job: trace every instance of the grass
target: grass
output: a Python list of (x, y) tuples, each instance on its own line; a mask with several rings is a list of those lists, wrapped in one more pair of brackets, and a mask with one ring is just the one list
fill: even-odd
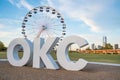
[[(83, 54), (75, 52), (70, 52), (69, 55), (71, 60), (79, 60), (77, 59), (82, 58), (88, 61), (97, 62), (101, 62), (114, 63), (120, 64), (120, 55), (112, 54)], [(7, 57), (6, 56), (6, 52), (0, 52), (0, 59), (6, 59)], [(56, 58), (56, 56), (53, 52), (52, 55), (54, 58), (55, 60)], [(22, 57), (22, 53), (19, 53), (20, 59)]]
[[(7, 52), (0, 52), (0, 59), (7, 59)], [(22, 52), (19, 52), (18, 55), (20, 59), (22, 58), (23, 54)]]
[(6, 59), (7, 57), (6, 52), (0, 52), (0, 59)]
[(77, 59), (82, 58), (88, 61), (95, 62), (101, 62), (114, 63), (120, 64), (120, 55), (110, 54), (82, 54), (74, 52), (70, 52), (72, 53), (69, 53), (70, 59), (73, 60), (79, 60)]

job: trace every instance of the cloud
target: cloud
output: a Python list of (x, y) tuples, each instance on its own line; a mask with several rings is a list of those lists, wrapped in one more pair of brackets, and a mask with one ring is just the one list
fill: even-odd
[(99, 32), (100, 31), (100, 27), (97, 25), (96, 24), (93, 20), (90, 19), (85, 17), (81, 17), (81, 20), (85, 22), (84, 23), (90, 27), (92, 31), (97, 32)]
[(4, 42), (5, 46), (7, 47), (9, 45), (10, 41), (14, 40), (13, 39), (23, 36), (19, 33), (22, 32), (20, 30), (22, 29), (18, 28), (15, 28), (17, 29), (12, 29), (9, 31), (5, 30), (7, 31), (0, 31), (0, 35), (1, 33), (0, 37), (0, 41)]
[(23, 7), (29, 10), (33, 9), (33, 6), (29, 4), (26, 0), (8, 0), (11, 4), (17, 6), (19, 8)]
[(49, 6), (54, 7), (54, 6), (51, 0), (47, 0)]
[(0, 41), (4, 42), (5, 46), (7, 47), (10, 42), (11, 41), (16, 38), (21, 37), (22, 37), (21, 30), (21, 28), (14, 28), (16, 29), (12, 29), (8, 31), (7, 30), (5, 31), (1, 31), (0, 29)]
[(5, 26), (6, 25), (0, 24), (0, 29), (4, 28)]
[[(97, 32), (100, 30), (99, 26), (97, 25), (96, 24), (91, 18), (93, 18), (96, 13), (100, 10), (101, 10), (101, 6), (97, 4), (96, 5), (92, 5), (94, 4), (90, 1), (86, 1), (86, 2), (82, 0), (77, 1), (69, 0), (70, 1), (66, 0), (59, 0), (59, 7), (58, 7), (60, 11), (61, 11), (71, 18), (72, 19), (80, 20), (84, 22), (86, 25), (90, 27), (92, 31)], [(55, 4), (51, 2), (51, 3), (55, 5)], [(56, 8), (58, 6), (57, 4)]]
[(9, 34), (9, 32), (5, 31), (2, 30), (7, 26), (1, 23), (0, 24), (0, 38), (4, 38), (5, 36)]
[[(81, 21), (85, 22), (83, 23), (87, 25), (85, 26), (88, 26), (91, 30), (91, 31), (95, 32), (99, 32), (103, 30), (104, 30), (105, 25), (104, 27), (100, 24), (103, 24), (103, 26), (106, 19), (104, 21), (104, 17), (106, 18), (103, 12), (105, 12), (107, 9), (108, 8), (114, 3), (114, 0), (109, 0), (111, 1), (107, 0), (74, 0), (76, 1), (72, 0), (51, 0), (53, 1), (48, 1), (57, 8), (63, 13), (67, 15), (64, 16), (67, 16), (71, 18), (72, 19)], [(101, 20), (101, 23), (97, 21), (98, 19), (99, 21), (99, 17), (100, 19), (102, 16), (103, 20)], [(97, 15), (98, 15), (97, 19), (95, 20), (96, 16)], [(105, 26), (109, 26), (109, 24), (108, 24)], [(109, 18), (111, 16), (110, 14)], [(103, 14), (100, 14), (101, 13)], [(109, 19), (108, 20), (109, 22)]]
[(23, 0), (20, 1), (20, 2), (22, 6), (28, 9), (29, 10), (33, 9), (33, 6), (28, 3), (27, 1)]
[(12, 4), (14, 4), (14, 0), (7, 0)]
[(40, 1), (40, 5), (43, 6), (47, 6), (54, 7), (53, 0), (38, 0)]
[(1, 18), (0, 21), (0, 31), (4, 30), (15, 29), (18, 27), (20, 27), (22, 22), (21, 20), (14, 20), (16, 19), (12, 20), (14, 19)]
[(0, 41), (3, 41), (5, 44), (5, 46), (8, 46), (9, 42), (15, 38), (20, 37), (22, 36), (21, 32), (21, 28), (20, 24), (21, 26), (21, 22), (22, 21), (18, 20), (13, 19), (15, 20), (11, 19), (7, 19), (3, 18), (5, 19), (0, 19)]
[(0, 35), (1, 33), (0, 38), (4, 38), (10, 34), (10, 32), (4, 31), (0, 31)]
[[(113, 8), (114, 6), (114, 2), (117, 0), (74, 0), (76, 1), (72, 0), (40, 0), (40, 5), (45, 5), (50, 6), (57, 9), (65, 15), (65, 17), (69, 17), (72, 21), (72, 19), (75, 20), (82, 21), (90, 30), (94, 32), (99, 32), (109, 30), (111, 30), (115, 28), (116, 30), (120, 28), (120, 26), (119, 28), (120, 22), (119, 24), (120, 17), (118, 17), (120, 13), (119, 8), (118, 6), (117, 10), (115, 6), (115, 8)], [(19, 8), (23, 7), (29, 10), (30, 10), (34, 7), (25, 0), (9, 0), (10, 3), (18, 7)], [(117, 13), (119, 14), (114, 14)]]

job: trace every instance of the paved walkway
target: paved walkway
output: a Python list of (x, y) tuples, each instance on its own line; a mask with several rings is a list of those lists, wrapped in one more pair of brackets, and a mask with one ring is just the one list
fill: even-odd
[(58, 70), (42, 69), (36, 69), (29, 66), (28, 68), (28, 66), (20, 67), (15, 67), (9, 64), (8, 61), (3, 61), (5, 60), (1, 61), (0, 62), (0, 80), (120, 80), (120, 66), (116, 66), (104, 65), (97, 64), (93, 62), (91, 63), (93, 64), (89, 63), (88, 63), (86, 67), (81, 71), (69, 71), (65, 70), (62, 68)]
[(115, 66), (120, 66), (120, 64), (107, 63), (99, 62), (89, 62), (87, 63), (94, 64), (104, 65)]
[[(103, 65), (116, 66), (120, 66), (120, 64), (107, 63), (99, 62), (87, 62), (90, 64), (96, 64)], [(0, 61), (9, 61), (6, 59), (0, 59)]]
[(0, 61), (9, 61), (6, 59), (0, 59)]

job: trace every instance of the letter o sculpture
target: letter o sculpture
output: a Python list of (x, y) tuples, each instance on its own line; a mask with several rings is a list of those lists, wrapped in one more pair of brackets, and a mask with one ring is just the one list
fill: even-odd
[[(22, 66), (30, 64), (30, 63), (32, 59), (32, 44), (29, 40), (21, 38), (17, 38), (12, 41), (11, 42), (9, 45), (8, 49), (7, 50), (7, 56), (9, 63), (15, 66)], [(23, 48), (23, 57), (20, 59), (18, 55), (18, 51), (22, 48)]]

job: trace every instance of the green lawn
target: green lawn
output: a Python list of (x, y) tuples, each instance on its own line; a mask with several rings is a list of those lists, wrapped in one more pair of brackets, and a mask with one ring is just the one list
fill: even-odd
[[(0, 52), (0, 59), (7, 59), (7, 52)], [(18, 54), (21, 59), (23, 55), (23, 53), (22, 52), (18, 52), (20, 53)]]
[[(77, 59), (82, 58), (88, 61), (97, 62), (103, 62), (112, 63), (116, 63), (120, 64), (120, 55), (112, 54), (82, 54), (75, 52), (70, 52), (69, 55), (71, 60), (79, 60)], [(6, 52), (0, 52), (0, 59), (6, 59)], [(55, 59), (56, 59), (56, 56), (53, 52), (52, 54)], [(20, 52), (20, 57), (22, 55)]]
[(97, 62), (103, 62), (112, 63), (116, 63), (120, 64), (120, 55), (110, 54), (83, 54), (72, 52), (73, 53), (69, 53), (71, 60), (79, 60), (77, 59), (82, 58), (88, 61)]
[(6, 57), (6, 52), (0, 52), (0, 59), (6, 59), (7, 55)]

